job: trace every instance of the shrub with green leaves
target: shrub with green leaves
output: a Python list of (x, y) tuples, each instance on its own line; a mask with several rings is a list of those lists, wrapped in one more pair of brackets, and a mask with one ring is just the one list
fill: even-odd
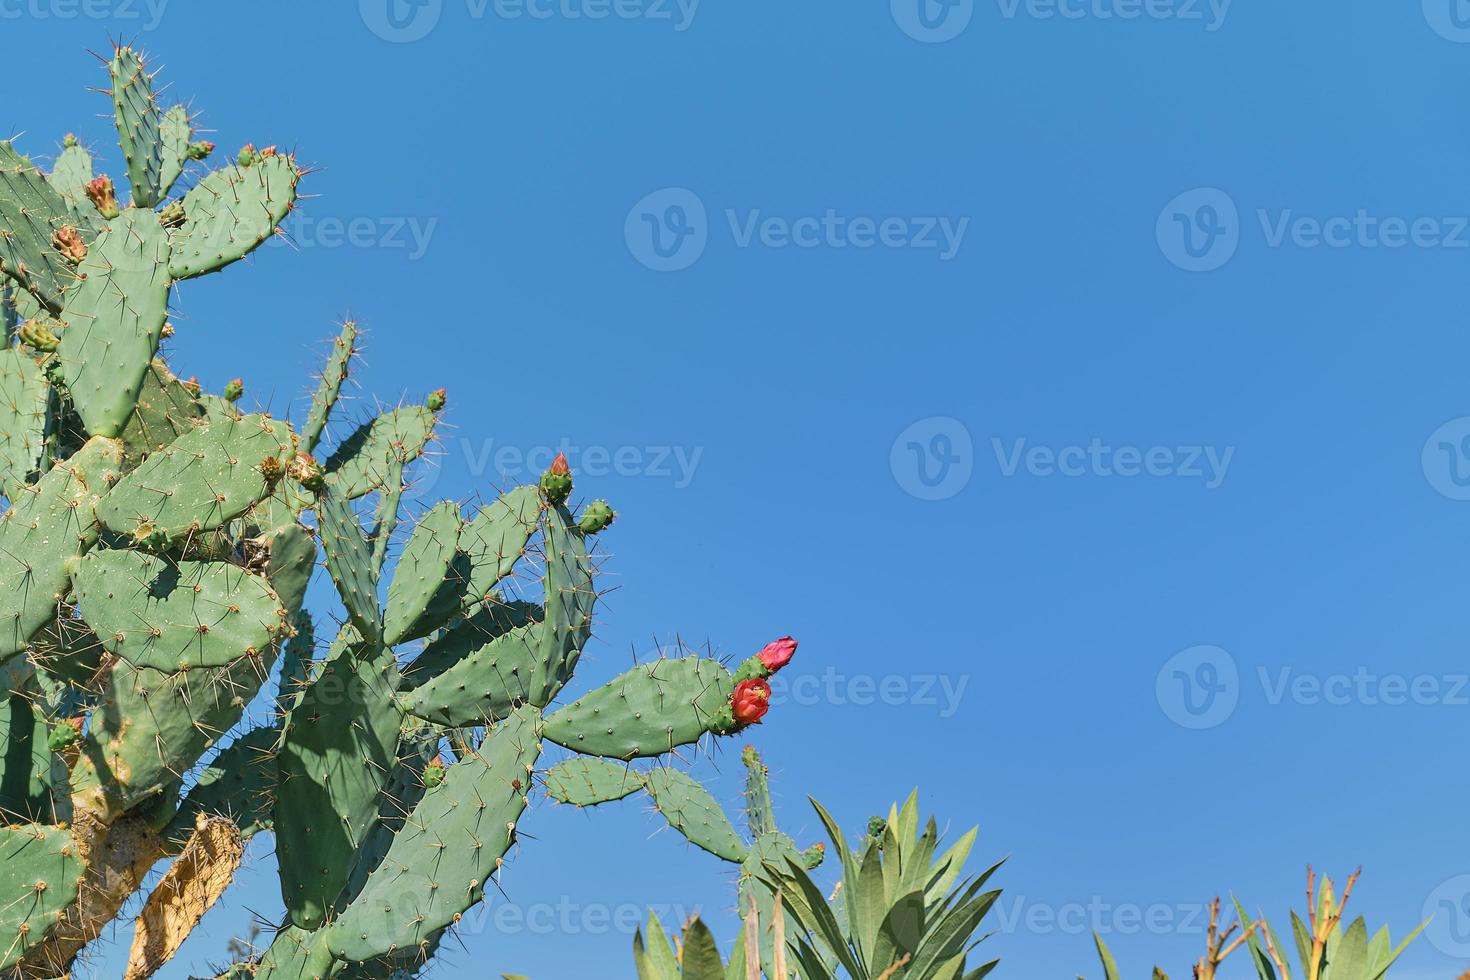
[[(1221, 903), (1218, 897), (1211, 902), (1205, 954), (1194, 964), (1191, 975), (1199, 980), (1214, 980), (1221, 964), (1237, 951), (1249, 960), (1260, 980), (1292, 980), (1293, 975), (1308, 980), (1380, 980), (1424, 927), (1423, 923), (1395, 946), (1385, 925), (1370, 935), (1365, 919), (1360, 916), (1343, 929), (1343, 912), (1361, 872), (1350, 874), (1340, 898), (1336, 896), (1332, 880), (1324, 877), (1319, 885), (1310, 866), (1307, 881), (1308, 917), (1305, 921), (1293, 910), (1290, 917), (1292, 945), (1287, 947), (1265, 917), (1251, 917), (1238, 899), (1234, 903), (1235, 921), (1223, 925), (1221, 921)], [(1100, 936), (1094, 936), (1106, 980), (1122, 980), (1112, 953)], [(1156, 966), (1152, 974), (1154, 980), (1168, 980), (1168, 975)], [(1293, 974), (1289, 958), (1294, 949), (1300, 973)]]
[(959, 878), (979, 832), (974, 828), (936, 857), (940, 834), (932, 816), (921, 831), (916, 790), (901, 807), (892, 807), (886, 820), (875, 817), (858, 847), (850, 847), (842, 829), (819, 803), (812, 803), (827, 830), (843, 874), (835, 898), (829, 900), (801, 863), (788, 857), (764, 862), (764, 876), (770, 888), (780, 891), (792, 926), (789, 942), (794, 968), (804, 980), (898, 980), (981, 980), (999, 964), (994, 960), (971, 966), (981, 924), (1000, 894), (999, 890), (982, 891), (1001, 863), (971, 878)]

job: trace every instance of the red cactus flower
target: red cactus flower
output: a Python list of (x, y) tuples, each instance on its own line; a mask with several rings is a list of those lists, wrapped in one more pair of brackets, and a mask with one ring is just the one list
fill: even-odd
[(762, 679), (749, 679), (739, 683), (731, 696), (731, 705), (735, 721), (742, 726), (760, 723), (770, 706), (771, 688), (768, 682)]
[(561, 476), (570, 475), (571, 470), (565, 453), (558, 453), (549, 470), (550, 473)]
[(766, 645), (758, 655), (761, 662), (767, 669), (773, 672), (779, 671), (791, 661), (795, 654), (798, 644), (792, 637), (787, 636)]

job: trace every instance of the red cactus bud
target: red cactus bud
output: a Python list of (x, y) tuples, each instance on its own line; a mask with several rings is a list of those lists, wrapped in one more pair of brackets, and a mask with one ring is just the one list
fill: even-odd
[(278, 146), (274, 145), (271, 145), (260, 150), (260, 158), (269, 158), (278, 155)]
[(115, 218), (120, 214), (117, 204), (114, 183), (110, 177), (103, 175), (96, 178), (86, 185), (86, 194), (104, 218), (110, 219)]
[(566, 502), (573, 488), (573, 482), (569, 465), (564, 453), (559, 453), (550, 467), (541, 477), (540, 486), (545, 498), (554, 506), (560, 506)]
[(80, 263), (87, 256), (87, 247), (78, 229), (71, 225), (64, 225), (53, 233), (52, 245), (65, 259), (74, 264)]
[(730, 698), (733, 715), (737, 724), (743, 726), (759, 723), (769, 709), (769, 703), (772, 691), (769, 683), (762, 679), (752, 679), (739, 682)]
[(792, 637), (787, 636), (770, 643), (765, 646), (758, 655), (761, 662), (767, 669), (773, 672), (779, 671), (791, 661), (795, 654), (798, 644)]
[(65, 148), (71, 148), (78, 145), (78, 140), (74, 133), (67, 133), (63, 142)]
[(447, 389), (443, 388), (439, 388), (429, 394), (426, 404), (429, 410), (436, 413), (443, 410), (447, 402)]

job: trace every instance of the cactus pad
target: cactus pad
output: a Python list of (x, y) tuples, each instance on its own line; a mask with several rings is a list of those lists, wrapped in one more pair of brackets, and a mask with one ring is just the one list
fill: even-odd
[(13, 500), (21, 488), (31, 483), (37, 474), (44, 446), (50, 399), (50, 387), (41, 366), (20, 348), (0, 349), (0, 492)]
[(9, 141), (0, 141), (0, 272), (12, 279), (50, 312), (57, 313), (62, 309), (62, 292), (76, 279), (73, 270), (51, 244), (55, 232), (69, 222), (69, 211), (66, 201), (28, 159), (16, 152)]
[(166, 448), (149, 456), (140, 467), (119, 482), (97, 508), (98, 517), (108, 530), (132, 535), (145, 528), (160, 532), (172, 543), (216, 528), (239, 517), (272, 492), (291, 453), (291, 438), (287, 425), (256, 414), (236, 419), (219, 418), (193, 429)]
[(644, 787), (644, 778), (636, 771), (625, 765), (597, 758), (572, 757), (552, 767), (547, 774), (545, 782), (548, 795), (557, 801), (581, 807), (598, 805), (626, 798)]
[(23, 490), (0, 522), (0, 660), (22, 650), (31, 636), (55, 618), (59, 603), (69, 589), (72, 562), (97, 540), (97, 527), (93, 513), (96, 502), (116, 478), (122, 462), (120, 443), (102, 438), (93, 440), (67, 462), (57, 465), (33, 487)]
[(161, 146), (160, 197), (166, 196), (181, 175), (187, 162), (189, 146), (192, 139), (193, 130), (186, 107), (181, 105), (173, 107), (165, 113), (160, 124)]
[(291, 712), (278, 755), (280, 785), (274, 814), (283, 898), (293, 924), (313, 930), (322, 924), (347, 882), (359, 848), (378, 817), (380, 795), (395, 765), (402, 716), (392, 701), (398, 675), (391, 652), (349, 636), (303, 693)]
[(73, 797), (108, 820), (159, 794), (177, 789), (184, 774), (240, 717), (244, 706), (255, 696), (275, 662), (275, 647), (270, 647), (257, 658), (245, 658), (227, 667), (193, 670), (171, 674), (119, 661), (108, 674), (99, 705), (90, 714), (90, 723), (73, 776)]
[(162, 197), (163, 146), (161, 131), (161, 114), (153, 92), (151, 79), (140, 56), (128, 47), (119, 47), (109, 65), (115, 119), (132, 189), (132, 203), (138, 208), (152, 208)]
[(182, 847), (195, 830), (196, 817), (200, 814), (226, 816), (234, 821), (242, 837), (247, 838), (271, 827), (277, 777), (274, 750), (281, 733), (280, 728), (268, 727), (249, 731), (218, 754), (204, 769), (162, 835), (171, 853)]
[(86, 195), (86, 185), (93, 179), (94, 173), (93, 159), (89, 151), (77, 143), (64, 148), (57, 158), (49, 178), (50, 185), (65, 199), (73, 214), (90, 214), (100, 218)]
[(248, 658), (258, 660), (287, 629), (287, 620), (279, 599), (264, 578), (228, 562), (169, 561), (134, 550), (110, 550), (91, 553), (83, 559), (74, 584), (87, 620), (109, 651), (129, 663), (170, 673), (195, 668), (222, 667)]
[(272, 236), (293, 207), (301, 174), (292, 159), (282, 154), (263, 159), (251, 167), (226, 167), (207, 176), (183, 198), (185, 222), (173, 235), (169, 272), (174, 280), (185, 280), (214, 272), (252, 252)]
[(8, 970), (16, 964), (33, 944), (37, 943), (77, 898), (80, 880), (85, 869), (71, 835), (65, 828), (38, 824), (0, 828), (0, 969)]
[(660, 755), (682, 745), (697, 742), (711, 727), (727, 704), (732, 689), (730, 672), (716, 662), (699, 656), (655, 661), (635, 668), (546, 718), (545, 738), (574, 751), (607, 758), (627, 759)]
[(470, 609), (484, 601), (498, 583), (509, 574), (524, 554), (528, 542), (537, 529), (541, 507), (540, 494), (535, 486), (525, 486), (514, 489), (484, 508), (461, 531), (459, 548), (470, 560), (470, 578), (465, 597), (465, 607)]
[(467, 727), (483, 725), (506, 716), (517, 705), (527, 703), (544, 706), (546, 690), (535, 686), (541, 665), (541, 623), (528, 625), (497, 633), (488, 642), (476, 643), (504, 623), (504, 616), (497, 623), (489, 606), (432, 645), (433, 657), (450, 657), (449, 650), (465, 651), (448, 669), (401, 696), (401, 705), (408, 714), (449, 727)]
[(745, 861), (750, 849), (739, 836), (717, 803), (699, 783), (682, 771), (664, 765), (653, 769), (647, 776), (647, 788), (658, 810), (670, 824), (692, 843), (722, 859), (734, 863)]
[(457, 550), (462, 523), (459, 507), (451, 501), (445, 501), (430, 509), (419, 521), (398, 562), (389, 588), (384, 627), (386, 643), (392, 645), (421, 638), (441, 627), (459, 610), (470, 569), (469, 558)]
[(67, 291), (62, 316), (68, 326), (61, 339), (62, 370), (76, 408), (91, 434), (116, 437), (127, 425), (160, 342), (165, 320), (170, 286), (167, 273), (168, 235), (153, 212), (131, 209), (107, 226), (94, 242), (77, 271), (84, 278)]
[(135, 466), (148, 454), (166, 448), (205, 419), (205, 410), (186, 385), (174, 377), (162, 361), (155, 359), (147, 371), (132, 413), (120, 436), (124, 443), (129, 465)]
[(341, 394), (341, 389), (347, 378), (352, 357), (355, 353), (360, 331), (358, 325), (349, 321), (344, 323), (322, 372), (317, 389), (314, 393), (306, 422), (302, 430), (302, 449), (309, 453), (314, 452), (332, 412)]
[(372, 560), (371, 549), (349, 505), (333, 487), (327, 485), (317, 496), (317, 509), (326, 565), (347, 609), (351, 623), (365, 639), (376, 642), (382, 633), (382, 614), (378, 601), (378, 579)]
[(327, 944), (335, 958), (356, 961), (419, 947), (480, 899), (489, 880), (515, 838), (515, 824), (526, 805), (531, 773), (541, 748), (537, 731), (541, 712), (524, 706), (489, 732), (479, 750), (449, 767), (443, 783), (424, 795), (359, 895), (327, 931)]
[(362, 425), (344, 440), (324, 465), (328, 481), (347, 499), (356, 499), (382, 487), (386, 481), (389, 458), (397, 457), (407, 464), (418, 458), (432, 436), (437, 416), (423, 406), (406, 406), (379, 416)]
[(53, 817), (50, 791), (53, 783), (52, 754), (48, 745), (48, 725), (46, 716), (35, 696), (23, 691), (16, 691), (0, 700), (0, 756), (5, 762), (5, 779), (0, 782), (0, 825), (38, 821), (49, 822)]

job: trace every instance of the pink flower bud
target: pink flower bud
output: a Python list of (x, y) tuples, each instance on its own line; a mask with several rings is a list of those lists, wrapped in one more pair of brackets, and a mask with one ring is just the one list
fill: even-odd
[(770, 643), (765, 646), (758, 655), (761, 662), (765, 668), (773, 672), (779, 671), (791, 661), (795, 654), (798, 644), (792, 637), (787, 636)]

